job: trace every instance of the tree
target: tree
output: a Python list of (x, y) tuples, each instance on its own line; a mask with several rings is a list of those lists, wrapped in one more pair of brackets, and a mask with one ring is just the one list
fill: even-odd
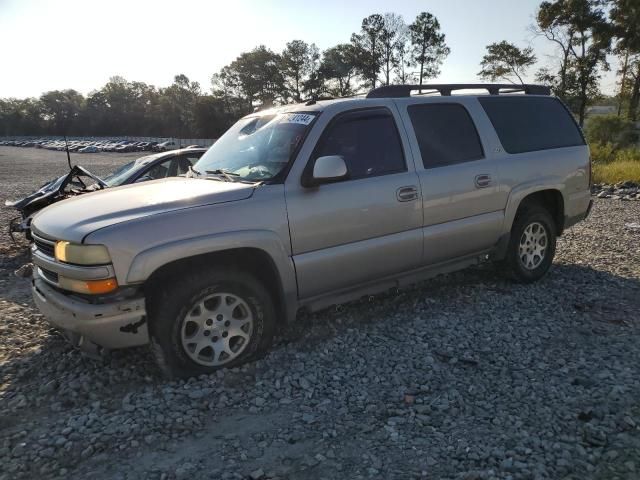
[(533, 32), (537, 35), (542, 35), (548, 40), (554, 43), (560, 51), (557, 80), (551, 77), (550, 69), (546, 68), (538, 74), (538, 78), (546, 77), (546, 83), (552, 85), (555, 94), (568, 102), (568, 92), (571, 88), (571, 84), (568, 80), (568, 73), (571, 51), (571, 47), (575, 33), (572, 29), (568, 29), (563, 26), (560, 20), (561, 5), (546, 1), (541, 4), (536, 16), (536, 24), (533, 28)]
[(347, 96), (354, 93), (352, 82), (357, 72), (355, 55), (356, 56), (355, 48), (350, 44), (340, 44), (326, 50), (323, 55), (319, 71), (320, 77), (327, 82), (326, 90), (330, 95), (338, 97)]
[(640, 55), (636, 55), (629, 65), (629, 70), (627, 82), (629, 86), (628, 88), (630, 92), (628, 112), (628, 118), (634, 122), (638, 119), (638, 113), (640, 101)]
[(310, 45), (301, 40), (293, 40), (287, 44), (281, 56), (281, 67), (287, 91), (287, 96), (291, 98), (298, 103), (302, 101), (302, 93), (306, 90), (315, 90), (316, 85), (312, 85), (311, 79), (317, 77), (317, 66), (319, 55), (317, 47), (313, 44)]
[(230, 64), (222, 69), (218, 76), (214, 77), (214, 88), (221, 86), (227, 92), (244, 99), (247, 105), (251, 110), (257, 103), (262, 106), (267, 106), (279, 101), (284, 101), (286, 97), (286, 90), (284, 77), (280, 69), (282, 62), (281, 56), (261, 45), (249, 52), (243, 53)]
[(323, 77), (320, 74), (320, 60), (321, 56), (318, 47), (312, 43), (309, 48), (309, 61), (308, 65), (307, 78), (303, 81), (302, 86), (305, 97), (309, 98), (313, 98), (324, 89)]
[(44, 133), (45, 127), (43, 122), (41, 105), (38, 99), (31, 98), (21, 99), (9, 98), (7, 99), (0, 99), (0, 135), (10, 136), (15, 135), (34, 135)]
[(640, 27), (640, 3), (636, 0), (612, 0), (612, 7), (609, 13), (612, 24), (613, 33), (616, 38), (616, 44), (614, 52), (623, 58), (621, 73), (619, 105), (618, 114), (620, 115), (623, 101), (628, 97), (628, 118), (635, 121), (637, 117), (638, 104), (640, 100)]
[(194, 114), (196, 102), (201, 93), (199, 82), (191, 82), (185, 74), (179, 74), (174, 77), (174, 83), (170, 86), (160, 91), (159, 105), (160, 117), (162, 120), (162, 132), (167, 135), (182, 138), (186, 138), (191, 132), (195, 130), (195, 121)]
[(515, 76), (520, 84), (524, 84), (523, 76), (527, 68), (536, 62), (536, 58), (531, 47), (520, 49), (515, 45), (503, 40), (501, 43), (492, 43), (486, 47), (487, 51), (481, 62), (481, 70), (478, 74), (481, 78), (493, 81), (497, 79), (504, 79), (513, 83), (512, 77)]
[(538, 21), (541, 28), (546, 31), (555, 31), (567, 41), (567, 59), (564, 66), (563, 94), (567, 93), (567, 81), (571, 73), (575, 81), (575, 94), (577, 101), (578, 118), (580, 125), (584, 125), (584, 121), (587, 104), (594, 91), (597, 91), (600, 74), (600, 68), (608, 69), (606, 56), (610, 49), (612, 31), (605, 17), (601, 0), (555, 0), (542, 2), (538, 15)]
[(83, 107), (84, 101), (84, 97), (79, 93), (71, 88), (66, 90), (57, 90), (44, 93), (39, 100), (43, 118), (49, 125), (50, 133), (57, 134), (69, 134), (76, 125), (76, 120)]
[(376, 82), (382, 66), (384, 19), (382, 15), (374, 14), (367, 17), (362, 21), (361, 30), (359, 34), (354, 33), (351, 38), (351, 42), (354, 48), (355, 55), (356, 67), (366, 83), (372, 88), (375, 88)]
[(586, 123), (585, 132), (590, 143), (610, 144), (616, 149), (628, 147), (634, 144), (638, 141), (638, 135), (632, 122), (627, 119), (624, 119), (616, 115), (599, 115), (591, 117)]
[(451, 51), (445, 42), (445, 35), (440, 32), (440, 25), (436, 17), (427, 12), (422, 12), (417, 17), (415, 21), (409, 26), (412, 51), (411, 50), (412, 60), (415, 64), (420, 66), (419, 75), (419, 84), (422, 85), (424, 79), (432, 78), (436, 76), (440, 73), (439, 67)]
[(399, 49), (403, 48), (406, 41), (406, 35), (407, 28), (403, 19), (400, 15), (392, 13), (385, 13), (383, 19), (383, 27), (381, 35), (381, 51), (382, 69), (384, 77), (383, 84), (390, 85), (391, 81), (391, 75), (394, 70), (399, 65)]
[(396, 55), (396, 63), (394, 67), (394, 71), (397, 83), (402, 84), (413, 83), (414, 74), (407, 70), (413, 66), (413, 62), (411, 56), (411, 48), (409, 32), (408, 28), (405, 28), (403, 34), (397, 43), (395, 57)]

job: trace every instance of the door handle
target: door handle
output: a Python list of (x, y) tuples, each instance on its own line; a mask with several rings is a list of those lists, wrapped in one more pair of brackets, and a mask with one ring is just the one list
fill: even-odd
[(413, 186), (407, 186), (401, 187), (396, 191), (396, 196), (397, 200), (401, 202), (405, 202), (414, 200), (418, 198), (418, 192), (417, 187)]
[(476, 188), (485, 188), (491, 185), (492, 181), (491, 176), (488, 174), (480, 174), (475, 176), (475, 184)]

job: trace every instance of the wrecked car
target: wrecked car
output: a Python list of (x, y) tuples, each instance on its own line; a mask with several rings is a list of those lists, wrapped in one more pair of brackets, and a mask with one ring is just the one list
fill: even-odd
[(16, 209), (21, 214), (10, 221), (9, 230), (12, 237), (14, 233), (24, 233), (30, 241), (31, 235), (29, 230), (32, 215), (47, 206), (64, 199), (101, 189), (186, 174), (191, 166), (205, 153), (205, 148), (189, 148), (145, 156), (125, 164), (109, 175), (103, 178), (98, 177), (81, 166), (73, 166), (68, 173), (43, 185), (36, 191), (19, 200), (5, 202), (6, 206)]

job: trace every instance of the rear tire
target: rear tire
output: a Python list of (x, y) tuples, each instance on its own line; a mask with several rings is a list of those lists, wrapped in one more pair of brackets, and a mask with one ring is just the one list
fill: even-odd
[(511, 232), (510, 239), (504, 263), (505, 268), (509, 276), (514, 280), (521, 283), (530, 283), (538, 280), (546, 274), (552, 264), (556, 248), (556, 226), (549, 212), (539, 204), (530, 204), (521, 206), (516, 216)]
[(150, 340), (153, 353), (163, 373), (171, 377), (187, 377), (211, 373), (222, 368), (233, 368), (250, 361), (267, 350), (271, 345), (275, 330), (276, 317), (273, 301), (264, 286), (250, 274), (235, 270), (221, 271), (204, 271), (187, 275), (151, 295), (148, 303)]

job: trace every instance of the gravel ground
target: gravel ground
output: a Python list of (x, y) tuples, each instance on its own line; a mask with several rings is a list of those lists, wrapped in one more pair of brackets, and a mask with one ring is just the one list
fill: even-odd
[[(67, 346), (32, 307), (27, 280), (12, 277), (11, 272), (28, 260), (28, 255), (2, 238), (0, 272), (0, 479), (42, 478), (189, 479), (277, 478), (302, 479), (362, 478), (489, 479), (640, 479), (640, 232), (624, 225), (640, 221), (640, 203), (597, 199), (590, 219), (569, 230), (559, 241), (556, 260), (550, 274), (534, 286), (509, 284), (492, 265), (427, 281), (409, 289), (301, 318), (277, 343), (269, 356), (248, 366), (186, 381), (164, 381), (145, 348), (116, 352), (104, 362), (89, 360)], [(3, 197), (24, 193), (53, 176), (35, 150), (0, 150), (0, 191)], [(82, 156), (82, 164), (108, 169), (125, 160), (118, 155)]]

